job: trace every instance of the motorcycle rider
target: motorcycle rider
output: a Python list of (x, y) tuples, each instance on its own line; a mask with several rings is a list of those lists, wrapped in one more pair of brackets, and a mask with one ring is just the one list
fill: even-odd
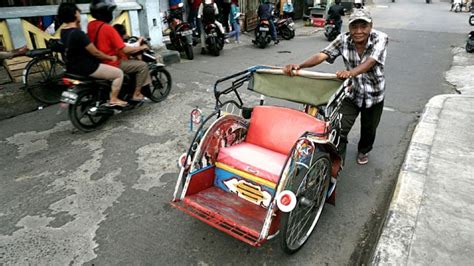
[(222, 25), (219, 21), (216, 20), (216, 18), (219, 13), (217, 5), (213, 0), (204, 0), (199, 7), (198, 14), (198, 19), (200, 20), (201, 32), (201, 45), (202, 49), (201, 54), (207, 53), (205, 41), (206, 35), (205, 37), (204, 25), (212, 23), (216, 24), (216, 25), (219, 29), (221, 35), (224, 36), (224, 29)]
[(342, 20), (343, 19), (340, 17), (345, 15), (344, 9), (341, 4), (341, 0), (335, 0), (335, 4), (330, 7), (328, 11), (328, 19), (330, 19), (334, 20), (335, 24), (335, 29), (336, 27), (337, 32), (341, 33), (342, 24)]
[(102, 60), (103, 63), (113, 66), (118, 67), (128, 74), (134, 73), (136, 87), (133, 95), (131, 101), (142, 101), (146, 98), (141, 93), (142, 87), (149, 86), (151, 79), (147, 65), (145, 62), (136, 60), (127, 60), (127, 56), (148, 49), (148, 45), (141, 45), (137, 47), (126, 46), (123, 41), (121, 36), (117, 32), (109, 23), (112, 21), (113, 15), (112, 13), (116, 6), (113, 0), (93, 0), (90, 5), (90, 13), (95, 20), (88, 23), (88, 35), (92, 43), (94, 43), (99, 50), (108, 55), (113, 56), (117, 56), (120, 60), (114, 61)]
[(272, 39), (274, 41), (274, 45), (279, 43), (279, 41), (277, 38), (276, 28), (275, 27), (273, 14), (274, 12), (274, 8), (272, 4), (271, 5), (270, 0), (264, 0), (264, 1), (258, 8), (257, 14), (259, 18), (259, 20), (268, 20), (270, 27), (270, 32)]

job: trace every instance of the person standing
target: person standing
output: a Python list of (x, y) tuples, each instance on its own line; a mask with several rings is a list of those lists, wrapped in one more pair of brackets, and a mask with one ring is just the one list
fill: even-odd
[(239, 40), (240, 34), (240, 23), (239, 18), (241, 13), (240, 12), (238, 4), (238, 0), (232, 0), (230, 16), (229, 20), (233, 29), (233, 31), (228, 34), (228, 38), (235, 37), (235, 41), (236, 43), (240, 43), (240, 38)]
[(292, 71), (315, 66), (325, 61), (332, 63), (341, 55), (347, 69), (335, 72), (339, 79), (351, 79), (352, 83), (349, 96), (343, 101), (340, 111), (342, 115), (341, 142), (338, 148), (343, 158), (345, 158), (346, 146), (348, 141), (347, 137), (357, 117), (361, 114), (361, 122), (360, 139), (358, 145), (357, 163), (361, 165), (367, 164), (369, 160), (368, 154), (372, 150), (376, 134), (376, 130), (379, 124), (384, 106), (385, 82), (384, 66), (387, 52), (388, 36), (384, 33), (373, 29), (372, 19), (369, 12), (363, 9), (356, 9), (349, 19), (349, 32), (338, 36), (329, 46), (300, 64), (287, 64), (283, 70), (288, 75), (292, 75)]
[(335, 0), (335, 4), (331, 6), (329, 10), (328, 11), (328, 19), (330, 19), (334, 20), (336, 29), (340, 34), (342, 27), (342, 20), (341, 16), (345, 16), (344, 8), (343, 8), (341, 4), (341, 0)]
[(189, 10), (188, 19), (188, 23), (190, 23), (191, 27), (196, 29), (196, 30), (199, 36), (201, 32), (200, 20), (199, 22), (198, 17), (197, 19), (199, 7), (201, 4), (202, 0), (189, 0), (190, 12)]
[(232, 0), (222, 0), (222, 20), (223, 26), (228, 34), (229, 31), (230, 33), (230, 26), (229, 24), (230, 20), (230, 16), (231, 10)]
[(264, 0), (264, 2), (258, 7), (257, 14), (260, 20), (268, 20), (270, 27), (270, 31), (272, 39), (274, 42), (274, 44), (278, 44), (279, 40), (277, 39), (277, 35), (275, 26), (274, 21), (274, 8), (272, 4), (271, 5), (270, 0)]

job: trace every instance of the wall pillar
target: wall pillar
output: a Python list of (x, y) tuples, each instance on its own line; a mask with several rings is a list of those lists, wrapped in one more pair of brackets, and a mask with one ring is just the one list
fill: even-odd
[(151, 38), (151, 45), (156, 48), (163, 46), (163, 41), (161, 19), (159, 1), (153, 0), (137, 0), (138, 3), (142, 5), (143, 9), (138, 11), (138, 15), (139, 25), (140, 31), (143, 36)]
[(16, 48), (22, 47), (22, 46), (26, 45), (26, 38), (25, 38), (23, 29), (21, 19), (17, 18), (10, 18), (5, 20), (8, 26), (13, 47)]

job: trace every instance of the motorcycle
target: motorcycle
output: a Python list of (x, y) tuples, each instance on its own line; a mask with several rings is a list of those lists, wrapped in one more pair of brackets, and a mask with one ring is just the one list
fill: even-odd
[(187, 59), (192, 60), (194, 59), (193, 48), (194, 43), (193, 38), (193, 30), (190, 24), (183, 21), (181, 17), (183, 12), (182, 7), (182, 3), (180, 3), (179, 9), (170, 10), (169, 14), (165, 16), (166, 22), (168, 23), (170, 31), (169, 35), (171, 43), (173, 49), (185, 53)]
[[(131, 101), (135, 86), (135, 78), (131, 75), (125, 75), (121, 90), (119, 94), (120, 99), (130, 102), (130, 106), (126, 107), (108, 106), (108, 102), (111, 89), (111, 82), (107, 80), (96, 79), (94, 78), (66, 73), (63, 78), (63, 84), (69, 88), (62, 93), (61, 100), (64, 107), (68, 106), (68, 115), (73, 125), (82, 132), (89, 132), (95, 130), (104, 124), (114, 114), (133, 109), (142, 103)], [(172, 83), (171, 75), (165, 68), (163, 64), (157, 62), (153, 50), (145, 50), (141, 55), (142, 60), (147, 62), (152, 82), (149, 87), (142, 88), (142, 94), (154, 102), (159, 102), (164, 100), (168, 95), (171, 89)]]
[(294, 24), (293, 20), (289, 17), (285, 18), (283, 18), (275, 19), (274, 23), (276, 27), (277, 33), (277, 35), (280, 35), (283, 39), (288, 40), (294, 38), (295, 34)]
[(466, 52), (471, 53), (473, 53), (474, 51), (474, 31), (471, 31), (468, 36), (468, 37), (465, 49), (466, 49)]
[(219, 56), (220, 55), (220, 51), (222, 50), (224, 46), (225, 38), (224, 34), (220, 31), (219, 27), (212, 21), (209, 21), (203, 20), (203, 25), (205, 36), (205, 42), (207, 50), (213, 55), (215, 56)]
[(464, 5), (462, 1), (463, 0), (453, 0), (452, 3), (450, 11), (454, 11), (456, 13), (461, 12), (463, 7), (464, 7)]
[(270, 30), (270, 24), (268, 20), (266, 19), (261, 19), (258, 24), (255, 30), (255, 40), (251, 41), (255, 44), (260, 48), (265, 48), (271, 41), (272, 40)]
[(325, 32), (324, 34), (328, 41), (333, 41), (340, 33), (338, 29), (336, 28), (335, 21), (332, 19), (327, 19), (325, 25)]

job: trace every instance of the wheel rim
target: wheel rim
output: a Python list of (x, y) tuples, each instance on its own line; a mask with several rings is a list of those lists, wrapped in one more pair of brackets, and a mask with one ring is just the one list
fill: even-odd
[(289, 248), (294, 250), (297, 249), (303, 245), (311, 234), (315, 227), (322, 211), (324, 205), (329, 183), (329, 160), (323, 157), (316, 161), (301, 182), (296, 193), (295, 192), (298, 202), (294, 210), (289, 214), (288, 223), (288, 229), (285, 237)]
[(106, 115), (94, 115), (90, 113), (91, 108), (97, 105), (96, 95), (90, 93), (80, 95), (78, 99), (76, 104), (70, 106), (71, 110), (71, 119), (74, 125), (79, 129), (85, 131), (89, 131), (96, 128), (102, 124), (106, 120), (108, 116)]

